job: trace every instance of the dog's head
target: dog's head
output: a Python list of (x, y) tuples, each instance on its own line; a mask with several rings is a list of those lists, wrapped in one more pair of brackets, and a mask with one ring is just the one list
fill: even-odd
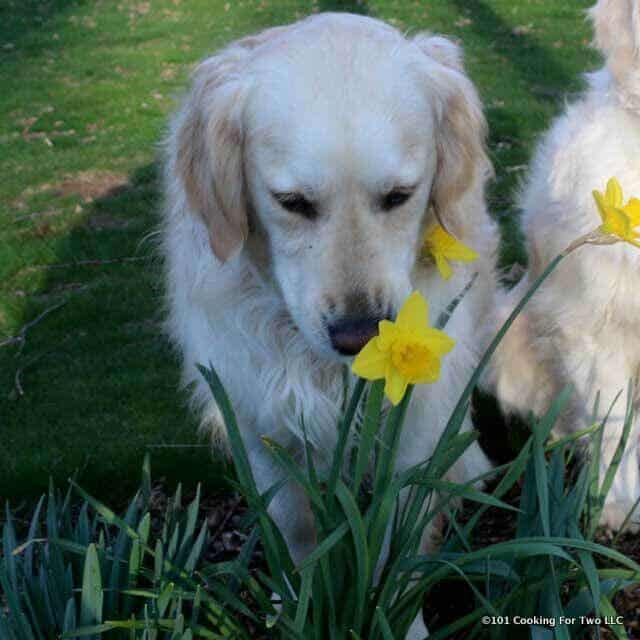
[(640, 90), (640, 34), (640, 3), (636, 0), (599, 0), (589, 13), (594, 25), (596, 47), (605, 55), (607, 66), (617, 82), (635, 89), (636, 95)]
[(445, 38), (421, 35), (408, 40), (396, 30), (376, 20), (348, 15), (325, 14), (240, 41), (202, 64), (195, 73), (194, 87), (176, 125), (177, 167), (190, 204), (208, 227), (212, 250), (219, 261), (234, 260), (240, 251), (252, 252), (257, 244), (267, 248), (269, 265), (291, 317), (317, 352), (336, 355), (356, 353), (377, 330), (378, 321), (393, 315), (412, 288), (411, 277), (420, 249), (424, 226), (436, 211), (446, 228), (463, 237), (475, 214), (469, 203), (482, 203), (484, 183), (490, 168), (484, 149), (486, 126), (476, 92), (462, 69), (460, 50)]

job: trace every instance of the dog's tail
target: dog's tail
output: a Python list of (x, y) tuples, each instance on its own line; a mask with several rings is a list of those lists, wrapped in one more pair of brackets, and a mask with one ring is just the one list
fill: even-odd
[[(530, 318), (525, 308), (510, 327), (492, 358), (481, 386), (496, 396), (504, 411), (509, 414), (527, 415), (531, 412), (539, 416), (548, 408), (553, 393), (552, 382), (543, 357), (541, 346), (535, 336)], [(528, 274), (522, 278), (519, 284), (509, 291), (498, 292), (496, 304), (490, 323), (494, 335), (503, 325), (515, 307), (529, 289), (530, 283)]]
[(607, 67), (615, 81), (620, 91), (637, 95), (640, 91), (640, 0), (599, 0), (589, 13), (593, 23), (595, 32), (595, 45), (605, 56)]

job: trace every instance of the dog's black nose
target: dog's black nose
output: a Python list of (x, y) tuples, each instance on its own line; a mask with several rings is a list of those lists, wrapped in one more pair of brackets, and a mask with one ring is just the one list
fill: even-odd
[(369, 317), (349, 317), (340, 319), (329, 325), (328, 330), (333, 348), (341, 354), (350, 356), (355, 355), (366, 345), (368, 341), (378, 333), (378, 323), (384, 318), (368, 316)]

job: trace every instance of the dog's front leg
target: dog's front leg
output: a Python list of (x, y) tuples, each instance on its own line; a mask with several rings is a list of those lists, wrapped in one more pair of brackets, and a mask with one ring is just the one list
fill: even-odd
[[(388, 558), (393, 530), (393, 521), (390, 521), (385, 532), (385, 536), (376, 567), (375, 582), (378, 583), (385, 564)], [(404, 640), (422, 640), (429, 635), (428, 630), (424, 622), (422, 612), (419, 612), (408, 630)], [(430, 545), (432, 528), (430, 525), (423, 533), (420, 548), (420, 553), (427, 553), (433, 547)], [(402, 512), (409, 496), (408, 488), (400, 493), (398, 500), (398, 511)]]
[[(457, 397), (451, 390), (461, 387), (453, 377), (451, 369), (443, 371), (443, 377), (436, 387), (415, 387), (413, 401), (408, 408), (401, 440), (399, 444), (396, 468), (396, 472), (402, 472), (429, 459), (433, 453), (441, 436)], [(475, 479), (490, 469), (490, 463), (475, 441), (447, 474), (447, 480), (463, 484)], [(434, 540), (435, 526), (431, 522), (422, 533), (419, 553), (426, 554), (433, 552), (438, 546)], [(420, 612), (413, 621), (405, 640), (422, 640), (429, 635)], [(468, 431), (474, 428), (468, 415), (461, 430)], [(400, 508), (401, 512), (408, 495), (406, 489), (400, 496)], [(387, 540), (391, 533), (391, 524), (387, 533)], [(422, 515), (428, 506), (424, 504)]]
[[(312, 512), (307, 498), (303, 491), (296, 483), (289, 481), (280, 489), (272, 499), (268, 507), (268, 511), (284, 538), (293, 561), (298, 566), (316, 546), (316, 538)], [(263, 493), (287, 476), (281, 467), (277, 464), (261, 442), (249, 454), (249, 459), (259, 492)]]
[[(636, 501), (640, 496), (640, 469), (638, 455), (639, 448), (638, 443), (640, 431), (637, 416), (631, 426), (626, 448), (623, 454), (606, 499), (600, 523), (616, 530), (620, 529), (634, 507)], [(603, 482), (618, 448), (624, 427), (624, 399), (621, 397), (611, 413), (605, 425), (599, 464), (599, 481)], [(637, 507), (629, 519), (627, 527), (633, 531), (638, 531), (638, 511)], [(605, 415), (600, 415), (597, 420), (602, 420)], [(607, 406), (601, 404), (603, 410)]]
[[(422, 640), (429, 635), (428, 630), (424, 622), (421, 610), (416, 616), (405, 636), (405, 640)], [(376, 569), (376, 583), (377, 583), (385, 563), (388, 557), (393, 529), (393, 522), (389, 522), (385, 533), (385, 537)], [(420, 546), (420, 553), (428, 553), (434, 546), (431, 544), (433, 527), (428, 526), (422, 535)], [(398, 499), (399, 500), (398, 511), (402, 512), (409, 495), (409, 490), (405, 489), (401, 493)]]
[[(604, 509), (600, 523), (616, 530), (620, 528), (634, 507), (636, 501), (640, 496), (640, 472), (638, 454), (638, 437), (639, 431), (637, 421), (635, 420), (631, 430), (627, 446), (609, 492), (607, 496)], [(618, 428), (613, 425), (606, 424), (602, 447), (602, 453), (600, 463), (600, 481), (602, 482), (617, 450), (622, 430), (622, 422)], [(628, 529), (638, 531), (638, 512), (637, 508), (629, 519)]]
[[(593, 420), (592, 409), (596, 395), (600, 394), (598, 421), (602, 421), (610, 410), (604, 429), (601, 453), (599, 475), (602, 483), (615, 455), (624, 428), (626, 401), (626, 391), (629, 381), (635, 374), (623, 348), (614, 350), (590, 336), (581, 336), (576, 341), (563, 343), (563, 366), (575, 388), (572, 411), (563, 417), (560, 430), (571, 432), (587, 426)], [(640, 495), (640, 471), (638, 457), (639, 423), (637, 415), (631, 427), (626, 448), (606, 500), (601, 523), (617, 530), (621, 527)], [(637, 529), (634, 523), (638, 514), (637, 510), (630, 522), (631, 527)]]

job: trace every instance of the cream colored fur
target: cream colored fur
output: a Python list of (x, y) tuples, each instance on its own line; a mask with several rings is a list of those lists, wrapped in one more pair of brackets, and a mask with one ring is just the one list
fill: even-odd
[[(627, 382), (638, 375), (640, 364), (640, 299), (637, 295), (640, 252), (628, 245), (582, 247), (566, 259), (530, 303), (507, 337), (495, 360), (490, 378), (500, 400), (509, 411), (543, 413), (553, 396), (568, 383), (575, 387), (574, 403), (558, 431), (570, 432), (589, 425), (596, 393), (601, 392), (601, 417), (619, 392), (623, 393), (609, 420), (605, 436), (603, 475), (608, 467), (621, 434)], [(502, 322), (533, 281), (558, 253), (581, 235), (596, 228), (601, 223), (592, 195), (593, 188), (603, 191), (608, 178), (616, 175), (629, 195), (640, 195), (640, 61), (638, 50), (640, 43), (639, 3), (635, 0), (602, 0), (592, 10), (597, 45), (605, 55), (606, 67), (588, 77), (589, 87), (584, 96), (556, 120), (538, 148), (520, 200), (524, 229), (529, 248), (530, 269), (517, 288), (503, 296), (498, 324)], [(606, 524), (618, 528), (640, 494), (637, 448), (638, 433), (637, 420), (632, 429), (629, 448), (611, 490), (604, 515)]]
[[(351, 15), (323, 14), (234, 43), (197, 67), (190, 92), (173, 122), (167, 145), (165, 243), (170, 332), (183, 357), (185, 383), (193, 387), (194, 404), (217, 439), (224, 440), (224, 427), (210, 393), (196, 369), (196, 363), (214, 364), (232, 399), (259, 488), (264, 491), (282, 476), (259, 437), (273, 437), (301, 456), (302, 416), (319, 465), (328, 463), (336, 440), (336, 421), (342, 401), (342, 370), (350, 361), (333, 350), (327, 333), (326, 320), (345, 311), (359, 299), (380, 299), (396, 311), (411, 291), (418, 288), (429, 300), (432, 323), (477, 272), (480, 276), (451, 319), (446, 331), (458, 341), (453, 352), (445, 359), (440, 382), (416, 389), (399, 452), (399, 470), (429, 457), (484, 347), (477, 326), (492, 304), (497, 233), (484, 208), (484, 185), (492, 171), (484, 150), (486, 125), (477, 94), (463, 70), (459, 48), (446, 39), (423, 34), (410, 39), (380, 21)], [(476, 264), (455, 266), (455, 276), (445, 283), (432, 264), (418, 259), (424, 229), (434, 218), (433, 205), (448, 228), (481, 254)], [(271, 513), (283, 530), (296, 562), (303, 558), (315, 544), (309, 509), (299, 491), (289, 484), (272, 500)], [(312, 220), (284, 210), (274, 199), (272, 192), (303, 192), (317, 204), (318, 216)], [(455, 471), (455, 480), (467, 481), (487, 470), (488, 463), (478, 446), (473, 446)], [(410, 201), (391, 211), (380, 210), (379, 199), (396, 186), (416, 186)]]

